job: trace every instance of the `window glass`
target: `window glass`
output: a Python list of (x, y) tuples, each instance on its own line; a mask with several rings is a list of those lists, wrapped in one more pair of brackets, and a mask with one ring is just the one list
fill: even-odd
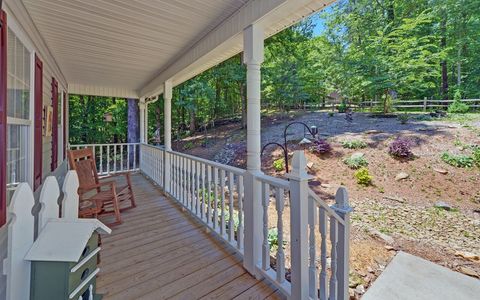
[(30, 70), (31, 56), (29, 51), (16, 36), (14, 32), (9, 29), (8, 34), (7, 73), (8, 73), (7, 84), (7, 185), (10, 192), (19, 183), (29, 181), (29, 142), (31, 121), (30, 116)]

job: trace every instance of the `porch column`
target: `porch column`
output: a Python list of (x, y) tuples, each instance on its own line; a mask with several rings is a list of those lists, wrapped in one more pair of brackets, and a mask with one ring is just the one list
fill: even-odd
[(260, 68), (264, 58), (264, 35), (263, 28), (256, 24), (252, 24), (244, 30), (244, 62), (247, 68), (246, 78), (247, 92), (247, 171), (245, 177), (245, 192), (244, 205), (245, 225), (244, 266), (249, 272), (258, 278), (262, 276), (256, 271), (261, 262), (261, 251), (263, 235), (262, 230), (262, 221), (261, 186), (260, 182), (256, 179), (256, 175), (261, 173), (261, 162), (260, 158), (261, 144), (260, 128), (261, 126), (260, 104), (261, 90), (261, 73)]
[(145, 102), (145, 98), (141, 98), (139, 101), (138, 106), (139, 106), (140, 124), (140, 143), (145, 143), (145, 110), (146, 106)]
[(147, 145), (149, 141), (148, 134), (148, 102), (145, 102), (144, 120), (144, 136), (145, 142)]
[(169, 80), (164, 83), (164, 94), (163, 92), (164, 100), (164, 144), (165, 148), (164, 165), (164, 189), (166, 192), (170, 192), (170, 177), (171, 163), (169, 151), (172, 151), (171, 140), (171, 111), (172, 89), (172, 82), (173, 81)]

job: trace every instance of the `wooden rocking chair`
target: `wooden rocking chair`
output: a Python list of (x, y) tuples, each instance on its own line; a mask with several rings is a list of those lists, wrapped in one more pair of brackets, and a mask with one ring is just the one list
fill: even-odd
[[(91, 217), (96, 218), (101, 215), (114, 215), (116, 221), (107, 225), (117, 225), (122, 223), (120, 212), (132, 208), (136, 206), (129, 173), (123, 173), (99, 178), (92, 149), (87, 148), (78, 150), (68, 150), (68, 157), (70, 169), (77, 171), (79, 182), (79, 189), (78, 191), (80, 199), (79, 216), (85, 218)], [(124, 183), (118, 184), (117, 180), (124, 176)], [(112, 179), (114, 180), (104, 181), (106, 179)]]

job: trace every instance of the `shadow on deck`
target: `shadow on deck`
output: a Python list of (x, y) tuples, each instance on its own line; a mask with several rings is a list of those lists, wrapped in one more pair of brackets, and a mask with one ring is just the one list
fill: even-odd
[(124, 224), (114, 227), (111, 235), (102, 237), (101, 270), (98, 280), (98, 292), (104, 295), (104, 299), (268, 299), (280, 299), (284, 298), (277, 290), (263, 281), (259, 281), (246, 272), (238, 256), (222, 242), (205, 232), (201, 225), (180, 208), (173, 200), (164, 196), (160, 189), (152, 184), (139, 173), (132, 176), (137, 205), (135, 209), (122, 213)]

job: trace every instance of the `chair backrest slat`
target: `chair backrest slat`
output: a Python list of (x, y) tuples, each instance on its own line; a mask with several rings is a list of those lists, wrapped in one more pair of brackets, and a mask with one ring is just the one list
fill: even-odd
[(99, 180), (94, 156), (91, 148), (84, 148), (86, 149), (72, 150), (68, 150), (68, 157), (70, 169), (77, 171), (79, 182), (79, 188), (86, 188), (91, 187), (99, 183)]

